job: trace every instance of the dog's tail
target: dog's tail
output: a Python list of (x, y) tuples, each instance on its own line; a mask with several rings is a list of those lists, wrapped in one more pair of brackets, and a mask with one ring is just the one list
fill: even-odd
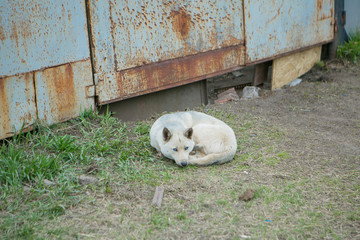
[(198, 158), (192, 163), (190, 162), (191, 164), (201, 166), (215, 164), (221, 164), (229, 161), (233, 159), (237, 149), (235, 146), (231, 146), (233, 147), (228, 147), (224, 152), (216, 153), (211, 153), (203, 157), (199, 158)]

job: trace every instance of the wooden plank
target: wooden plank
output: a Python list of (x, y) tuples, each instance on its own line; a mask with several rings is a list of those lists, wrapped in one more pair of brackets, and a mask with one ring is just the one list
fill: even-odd
[(274, 60), (272, 70), (272, 77), (271, 90), (279, 88), (291, 82), (297, 78), (311, 69), (316, 62), (320, 61), (321, 53), (321, 45), (301, 52), (296, 53), (283, 57)]
[(256, 86), (257, 86), (265, 82), (266, 82), (268, 76), (268, 72), (269, 66), (271, 62), (271, 61), (267, 62), (266, 62), (255, 65), (254, 75), (253, 80), (253, 85)]
[(155, 192), (154, 197), (152, 201), (152, 204), (158, 206), (156, 207), (160, 207), (162, 202), (164, 190), (164, 187), (160, 186), (157, 186)]

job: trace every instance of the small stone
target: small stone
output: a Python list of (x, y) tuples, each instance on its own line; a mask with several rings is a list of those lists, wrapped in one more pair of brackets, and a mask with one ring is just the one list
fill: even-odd
[(81, 175), (78, 180), (80, 184), (85, 185), (94, 184), (98, 183), (99, 180), (97, 178), (89, 176), (83, 175)]
[(247, 189), (239, 198), (240, 200), (245, 201), (249, 201), (249, 200), (253, 199), (254, 195), (254, 190), (250, 189)]
[(47, 186), (51, 186), (55, 185), (55, 183), (49, 180), (45, 179), (44, 178), (43, 183)]
[(28, 194), (30, 193), (31, 189), (31, 188), (27, 186), (23, 186), (23, 193)]
[(259, 94), (260, 88), (253, 86), (248, 86), (244, 87), (244, 88), (242, 92), (242, 99), (249, 99), (258, 98), (259, 96)]
[(227, 90), (219, 94), (218, 93), (218, 97), (215, 101), (215, 104), (224, 103), (228, 101), (237, 101), (239, 100), (239, 96), (237, 94), (235, 90), (235, 88), (231, 88)]

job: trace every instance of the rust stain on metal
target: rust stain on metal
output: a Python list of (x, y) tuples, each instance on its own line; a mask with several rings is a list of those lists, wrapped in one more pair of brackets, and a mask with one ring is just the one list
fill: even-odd
[[(332, 18), (333, 16), (333, 0), (317, 0), (317, 20), (320, 21), (325, 19)], [(323, 7), (326, 6), (327, 8)], [(325, 3), (323, 2), (326, 1)]]
[[(126, 0), (113, 1), (104, 13), (100, 8), (90, 8), (93, 36), (98, 36), (94, 45), (94, 53), (103, 57), (95, 59), (95, 72), (102, 72), (101, 60), (105, 57), (114, 57), (114, 61), (109, 61), (110, 65), (115, 65), (116, 71), (121, 71), (144, 65), (196, 54), (237, 45), (243, 40), (242, 9), (242, 0), (220, 1), (165, 1), (158, 0), (148, 1), (139, 1), (136, 5)], [(109, 44), (103, 43), (102, 39), (110, 39)], [(100, 31), (106, 33), (100, 35)]]
[(10, 124), (11, 124), (10, 120), (9, 111), (9, 106), (5, 84), (5, 79), (0, 79), (0, 110), (1, 114), (0, 119), (0, 123), (1, 127), (0, 132), (4, 131), (4, 133), (0, 134), (0, 139), (3, 138), (8, 137), (7, 132), (10, 128)]
[[(71, 64), (67, 64), (58, 67), (52, 68), (47, 69), (43, 71), (43, 78), (46, 82), (47, 86), (46, 85), (47, 89), (43, 89), (49, 97), (50, 102), (46, 103), (50, 105), (50, 112), (44, 115), (49, 115), (56, 119), (56, 115), (59, 121), (61, 121), (68, 118), (68, 116), (71, 116), (76, 106), (76, 93), (74, 85), (74, 80), (73, 69)], [(38, 93), (42, 92), (40, 90)]]
[(90, 60), (84, 60), (86, 61), (81, 61), (58, 66), (53, 68), (46, 69), (35, 73), (35, 82), (37, 98), (36, 99), (38, 110), (38, 117), (47, 124), (57, 123), (63, 121), (79, 116), (81, 110), (89, 109), (94, 107), (94, 98), (87, 96), (87, 86), (92, 86), (91, 65)]
[(54, 80), (54, 84), (56, 92), (55, 93), (56, 97), (56, 101), (54, 102), (57, 106), (57, 109), (61, 115), (66, 115), (65, 112), (69, 111), (74, 109), (76, 96), (76, 92), (74, 88), (74, 82), (72, 66), (71, 64), (68, 64), (63, 67), (59, 68), (54, 68), (54, 76), (57, 76)]
[(183, 39), (187, 38), (190, 32), (192, 23), (191, 17), (184, 9), (180, 8), (179, 11), (171, 11), (171, 14), (170, 14), (172, 21), (172, 26), (174, 31), (177, 35), (179, 38)]
[(25, 132), (32, 129), (31, 125), (32, 125), (36, 116), (35, 97), (33, 82), (33, 73), (26, 73), (26, 74), (4, 78), (0, 79), (0, 139), (12, 136), (22, 129), (24, 133)]
[(281, 4), (278, 8), (274, 16), (269, 19), (266, 23), (265, 25), (268, 26), (269, 24), (269, 23), (273, 22), (276, 18), (280, 16), (281, 10), (282, 9), (284, 4), (284, 0), (282, 0)]
[(318, 0), (317, 3), (317, 10), (321, 10), (323, 5), (323, 0)]
[(12, 28), (11, 26), (12, 31), (10, 37), (11, 40), (15, 40), (17, 47), (19, 47), (19, 40), (17, 32), (17, 27), (15, 22), (12, 22)]
[[(4, 30), (1, 24), (0, 25), (0, 41), (4, 41), (5, 39), (5, 35)], [(2, 18), (0, 15), (0, 22), (2, 22)]]
[(153, 64), (146, 65), (122, 71), (117, 73), (117, 94), (118, 98), (113, 99), (106, 101), (100, 101), (100, 105), (112, 102), (157, 91), (174, 87), (197, 81), (226, 72), (241, 68), (245, 63), (244, 61), (245, 47), (242, 45), (230, 47), (199, 54), (192, 56), (188, 56)]
[(25, 86), (24, 93), (26, 97), (27, 100), (24, 104), (27, 106), (32, 106), (32, 111), (30, 111), (30, 107), (26, 109), (28, 111), (27, 112), (21, 120), (23, 122), (27, 125), (32, 124), (35, 118), (36, 110), (35, 95), (36, 95), (34, 87), (34, 74), (32, 73), (26, 73), (25, 75), (24, 73), (25, 79)]

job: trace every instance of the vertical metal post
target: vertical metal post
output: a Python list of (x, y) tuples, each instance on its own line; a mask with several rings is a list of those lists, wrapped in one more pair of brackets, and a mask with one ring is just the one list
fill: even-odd
[(329, 44), (329, 58), (331, 59), (336, 58), (337, 52), (337, 47), (342, 44), (346, 41), (348, 37), (347, 35), (344, 27), (346, 22), (346, 14), (344, 8), (344, 0), (335, 0), (335, 19), (334, 40), (333, 42)]

